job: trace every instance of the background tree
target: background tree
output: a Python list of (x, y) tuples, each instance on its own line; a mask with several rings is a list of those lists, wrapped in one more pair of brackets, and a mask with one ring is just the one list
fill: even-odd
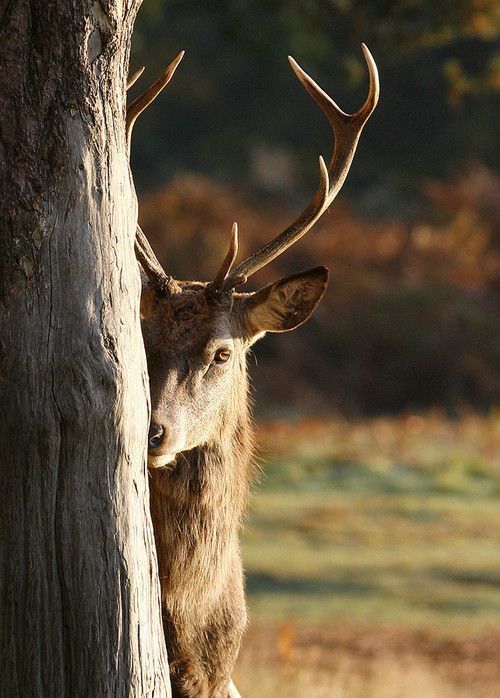
[(129, 172), (124, 132), (125, 85), (132, 28), (140, 0), (72, 1), (12, 0), (0, 2), (0, 244), (1, 283), (0, 352), (0, 470), (2, 487), (0, 569), (0, 695), (5, 696), (166, 696), (170, 694), (167, 663), (161, 626), (153, 539), (149, 521), (145, 460), (147, 420), (146, 373), (138, 319), (139, 277), (133, 249), (137, 206)]
[(140, 191), (159, 186), (179, 170), (200, 172), (230, 183), (251, 182), (254, 191), (269, 191), (269, 182), (262, 180), (255, 166), (255, 149), (279, 151), (287, 155), (296, 175), (282, 181), (271, 177), (276, 191), (295, 200), (315, 188), (317, 173), (313, 153), (321, 152), (329, 132), (290, 77), (285, 54), (290, 53), (323, 84), (334, 85), (339, 102), (356, 105), (364, 90), (365, 71), (359, 45), (364, 40), (375, 54), (383, 80), (383, 102), (371, 125), (372, 135), (361, 148), (363, 167), (354, 168), (342, 196), (355, 200), (357, 209), (373, 216), (390, 215), (393, 210), (410, 217), (423, 198), (419, 189), (423, 177), (447, 177), (474, 161), (500, 170), (497, 126), (500, 110), (500, 10), (496, 0), (460, 0), (452, 4), (445, 0), (410, 2), (406, 0), (280, 0), (271, 7), (261, 0), (211, 2), (151, 0), (140, 11), (133, 47), (133, 66), (146, 64), (154, 72), (161, 70), (165, 57), (186, 48), (186, 65), (168, 96), (144, 117), (143, 127), (135, 135), (134, 170)]

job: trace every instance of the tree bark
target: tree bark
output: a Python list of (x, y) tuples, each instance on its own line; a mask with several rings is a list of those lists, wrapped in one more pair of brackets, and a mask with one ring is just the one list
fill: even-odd
[(29, 697), (170, 696), (167, 660), (161, 624), (156, 562), (149, 512), (145, 451), (148, 415), (146, 370), (138, 314), (140, 283), (133, 248), (137, 211), (124, 138), (125, 86), (132, 29), (139, 0), (0, 0), (0, 478), (2, 497), (0, 508), (0, 696)]

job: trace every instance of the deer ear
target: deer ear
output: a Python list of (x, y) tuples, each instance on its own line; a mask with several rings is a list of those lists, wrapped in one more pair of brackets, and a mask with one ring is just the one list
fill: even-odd
[(156, 306), (157, 302), (157, 295), (155, 290), (153, 284), (145, 285), (143, 283), (143, 289), (141, 294), (140, 305), (140, 316), (141, 320), (143, 320), (150, 316), (153, 312)]
[(264, 332), (283, 332), (291, 330), (305, 322), (315, 310), (325, 292), (328, 281), (328, 269), (324, 267), (318, 267), (311, 270), (284, 278), (242, 299), (244, 306), (244, 318), (243, 323), (245, 330), (252, 338)]

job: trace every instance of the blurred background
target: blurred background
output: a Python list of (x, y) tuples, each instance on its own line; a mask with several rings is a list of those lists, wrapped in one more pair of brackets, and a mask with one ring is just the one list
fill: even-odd
[(242, 258), (275, 235), (306, 205), (317, 185), (317, 156), (331, 153), (331, 135), (324, 117), (295, 78), (285, 58), (290, 53), (346, 111), (356, 111), (365, 99), (368, 79), (359, 43), (367, 42), (377, 62), (381, 79), (381, 102), (363, 132), (351, 172), (337, 200), (311, 232), (284, 255), (252, 278), (252, 288), (321, 263), (333, 273), (327, 295), (313, 318), (295, 332), (267, 337), (256, 345), (250, 363), (259, 433), (261, 475), (243, 538), (252, 622), (238, 668), (237, 681), (247, 696), (496, 696), (500, 694), (500, 239), (500, 2), (496, 0), (314, 0), (185, 2), (144, 0), (136, 26), (130, 70), (146, 64), (147, 72), (130, 96), (142, 90), (182, 48), (187, 53), (171, 84), (143, 116), (133, 132), (132, 167), (139, 195), (141, 224), (169, 271), (180, 278), (212, 279), (226, 251), (232, 220), (239, 221)]

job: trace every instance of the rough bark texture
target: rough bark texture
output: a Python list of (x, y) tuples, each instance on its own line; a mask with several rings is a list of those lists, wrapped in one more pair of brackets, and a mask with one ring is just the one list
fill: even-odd
[(146, 372), (138, 317), (140, 284), (133, 249), (137, 207), (129, 173), (124, 134), (124, 91), (131, 34), (139, 0), (0, 0), (0, 479), (2, 494), (0, 513), (0, 696), (44, 697), (170, 696), (167, 663), (161, 624), (154, 543), (150, 524), (145, 461), (147, 422)]

